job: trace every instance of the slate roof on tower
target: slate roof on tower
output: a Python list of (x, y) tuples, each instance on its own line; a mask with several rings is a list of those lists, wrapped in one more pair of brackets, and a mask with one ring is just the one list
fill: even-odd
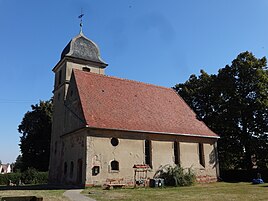
[(217, 137), (219, 136), (209, 129), (203, 122), (198, 120), (195, 113), (190, 108), (176, 92), (172, 89), (153, 85), (135, 81), (106, 76), (74, 69), (73, 73), (81, 103), (84, 117), (87, 126), (94, 128), (111, 129), (129, 131), (147, 132), (169, 134), (176, 134), (181, 135), (219, 138)]
[(89, 39), (81, 32), (80, 34), (79, 34), (70, 41), (64, 49), (61, 54), (61, 58), (62, 60), (65, 56), (82, 59), (95, 62), (100, 64), (104, 67), (108, 65), (102, 60), (100, 56), (100, 52), (98, 47), (94, 42)]

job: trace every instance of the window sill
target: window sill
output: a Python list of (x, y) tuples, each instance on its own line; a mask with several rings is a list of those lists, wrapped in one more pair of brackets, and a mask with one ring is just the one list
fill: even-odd
[(119, 173), (121, 171), (117, 170), (110, 170), (109, 173)]

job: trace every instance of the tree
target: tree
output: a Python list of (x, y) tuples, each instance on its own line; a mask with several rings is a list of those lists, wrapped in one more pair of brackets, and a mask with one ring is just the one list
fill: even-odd
[(18, 131), (23, 135), (20, 138), (20, 143), (19, 145), (22, 154), (20, 159), (19, 157), (19, 162), (21, 162), (21, 170), (23, 171), (30, 167), (36, 169), (40, 171), (46, 171), (48, 170), (50, 150), (51, 129), (52, 125), (52, 100), (48, 101), (40, 101), (39, 104), (31, 105), (32, 111), (29, 111), (25, 114), (21, 123), (18, 127)]
[(16, 172), (21, 172), (21, 170), (25, 169), (23, 165), (22, 158), (21, 154), (20, 156), (19, 154), (18, 157), (16, 159), (15, 163), (13, 165), (13, 171)]
[(184, 99), (197, 114), (199, 118), (205, 122), (212, 130), (219, 134), (221, 138), (218, 142), (220, 165), (222, 169), (237, 169), (235, 168), (251, 169), (255, 159), (258, 167), (265, 167), (268, 163), (268, 101), (268, 74), (266, 64), (267, 62), (265, 57), (258, 59), (250, 52), (243, 52), (237, 56), (237, 58), (232, 61), (232, 65), (227, 65), (222, 69), (219, 70), (217, 75), (209, 75), (202, 70), (199, 77), (192, 75), (189, 80), (182, 84), (177, 84), (174, 88)]

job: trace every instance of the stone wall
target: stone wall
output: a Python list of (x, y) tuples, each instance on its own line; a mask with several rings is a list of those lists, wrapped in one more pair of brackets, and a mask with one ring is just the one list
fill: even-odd
[[(157, 170), (162, 166), (169, 164), (174, 166), (174, 141), (178, 141), (180, 150), (179, 153), (180, 163), (182, 167), (186, 169), (190, 168), (196, 172), (198, 182), (209, 182), (217, 180), (217, 156), (215, 148), (216, 143), (215, 139), (167, 135), (148, 134), (135, 132), (107, 131), (109, 130), (88, 130), (87, 135), (87, 162), (86, 185), (101, 185), (107, 181), (107, 179), (124, 179), (125, 184), (133, 184), (134, 178), (134, 171), (133, 166), (136, 164), (145, 164), (145, 150), (144, 146), (145, 139), (151, 140), (152, 162), (152, 167), (148, 172), (148, 177), (152, 178)], [(199, 153), (199, 143), (203, 143), (204, 159), (204, 166), (200, 164)], [(115, 160), (119, 162), (119, 171), (111, 171), (111, 161)], [(117, 146), (113, 146), (111, 143), (111, 138), (116, 138), (119, 142)], [(98, 172), (96, 175), (92, 171), (98, 166)]]

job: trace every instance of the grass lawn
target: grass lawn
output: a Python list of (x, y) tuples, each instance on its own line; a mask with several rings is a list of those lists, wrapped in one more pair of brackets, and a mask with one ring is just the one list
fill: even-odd
[(151, 188), (122, 189), (104, 190), (100, 188), (89, 188), (85, 189), (83, 193), (99, 201), (115, 200), (128, 201), (140, 201), (144, 200), (149, 201), (163, 200), (176, 201), (174, 200), (193, 201), (201, 200), (208, 201), (247, 201), (251, 200), (266, 201), (268, 200), (268, 184), (254, 185), (250, 183), (233, 183), (217, 182), (219, 183), (205, 184), (197, 184), (193, 186), (189, 187), (183, 187)]
[(1, 187), (0, 189), (0, 197), (9, 196), (39, 196), (43, 197), (43, 201), (69, 201), (68, 199), (63, 196), (63, 192), (64, 194), (65, 190), (1, 190)]

